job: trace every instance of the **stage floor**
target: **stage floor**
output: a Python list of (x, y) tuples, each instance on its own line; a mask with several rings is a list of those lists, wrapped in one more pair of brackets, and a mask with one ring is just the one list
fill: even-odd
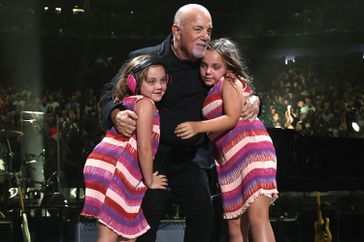
[[(31, 234), (32, 242), (96, 242), (97, 232), (96, 222), (79, 216), (82, 204), (82, 202), (78, 202), (69, 203), (67, 207), (55, 207), (51, 209), (40, 209), (35, 206), (28, 206), (27, 213), (29, 228)], [(280, 194), (280, 197), (271, 208), (271, 221), (275, 234), (277, 242), (305, 242), (314, 241), (314, 223), (317, 219), (317, 204), (315, 192), (306, 193), (300, 192), (286, 192)], [(332, 242), (364, 242), (364, 192), (340, 192), (325, 192), (321, 193), (321, 210), (323, 218), (329, 218), (330, 222), (328, 227), (331, 233), (333, 238)], [(183, 211), (178, 211), (171, 209), (169, 214), (162, 222), (157, 235), (157, 242), (182, 242), (185, 225), (185, 221), (183, 217)], [(21, 226), (21, 221), (18, 208), (13, 208), (4, 215), (0, 221), (0, 229), (1, 241), (12, 242), (23, 242)], [(227, 242), (227, 231), (226, 224), (222, 219), (216, 222), (214, 230), (214, 237), (211, 242)], [(170, 208), (179, 208), (174, 203)]]

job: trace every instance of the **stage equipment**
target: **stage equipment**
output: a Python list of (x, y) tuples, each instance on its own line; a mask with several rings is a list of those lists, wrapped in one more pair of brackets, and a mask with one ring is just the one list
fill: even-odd
[[(43, 185), (45, 181), (44, 173), (43, 169), (44, 169), (45, 156), (44, 153), (43, 130), (44, 114), (43, 112), (29, 111), (22, 111), (20, 119), (21, 123), (21, 129), (24, 135), (22, 137), (22, 167), (21, 169), (26, 178), (26, 183), (25, 185), (27, 194), (41, 190)], [(35, 203), (39, 205), (41, 200), (41, 196), (39, 199), (36, 199)]]

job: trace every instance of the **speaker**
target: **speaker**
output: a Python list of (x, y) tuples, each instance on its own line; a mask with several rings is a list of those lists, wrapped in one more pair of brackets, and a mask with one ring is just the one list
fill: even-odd
[(172, 222), (174, 221), (168, 222), (163, 222), (163, 220), (157, 232), (157, 237), (156, 242), (172, 242), (170, 241), (177, 242), (183, 242), (185, 226), (185, 222)]
[(298, 223), (297, 218), (291, 218), (293, 219), (286, 218), (284, 219), (271, 219), (271, 223), (276, 239), (276, 241), (283, 242), (297, 242), (298, 240)]
[(98, 234), (97, 226), (97, 222), (96, 221), (94, 222), (79, 222), (76, 224), (75, 241), (76, 242), (96, 242)]
[(0, 231), (1, 241), (13, 242), (13, 225), (11, 221), (0, 221)]
[[(174, 221), (166, 222), (162, 221), (159, 229), (157, 232), (157, 237), (156, 242), (183, 242), (185, 223), (183, 222), (172, 222)], [(75, 242), (96, 242), (98, 234), (97, 229), (97, 221), (88, 221), (86, 222), (78, 222), (76, 225)]]

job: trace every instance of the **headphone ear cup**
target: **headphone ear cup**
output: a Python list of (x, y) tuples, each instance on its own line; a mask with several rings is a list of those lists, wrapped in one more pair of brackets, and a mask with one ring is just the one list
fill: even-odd
[(136, 94), (137, 88), (137, 82), (133, 74), (129, 74), (127, 78), (127, 84), (128, 88), (134, 96)]

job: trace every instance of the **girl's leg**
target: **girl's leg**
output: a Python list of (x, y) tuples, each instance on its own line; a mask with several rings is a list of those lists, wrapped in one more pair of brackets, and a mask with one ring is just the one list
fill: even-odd
[(242, 214), (241, 219), (241, 230), (243, 241), (244, 242), (249, 242), (249, 236), (248, 238), (250, 226), (248, 218), (247, 211), (246, 211)]
[(135, 242), (136, 241), (136, 237), (135, 239), (128, 239), (120, 237), (119, 238), (118, 242)]
[(117, 241), (119, 236), (113, 231), (103, 224), (99, 223), (98, 224), (98, 237), (97, 242), (115, 242)]
[(271, 199), (265, 196), (261, 196), (255, 200), (249, 207), (247, 211), (248, 218), (250, 226), (253, 239), (254, 242), (275, 242), (275, 238), (272, 227), (269, 220), (269, 208)]
[(104, 224), (98, 223), (98, 231), (99, 235), (97, 241), (98, 242), (117, 242), (115, 241), (122, 242), (134, 242), (136, 241), (136, 237), (135, 239), (129, 239), (118, 236), (118, 234), (117, 234), (106, 226)]
[(241, 223), (242, 218), (240, 215), (240, 217), (232, 219), (230, 219), (226, 222), (228, 222), (229, 236), (229, 242), (242, 242), (244, 241), (242, 236), (241, 227), (242, 226)]

